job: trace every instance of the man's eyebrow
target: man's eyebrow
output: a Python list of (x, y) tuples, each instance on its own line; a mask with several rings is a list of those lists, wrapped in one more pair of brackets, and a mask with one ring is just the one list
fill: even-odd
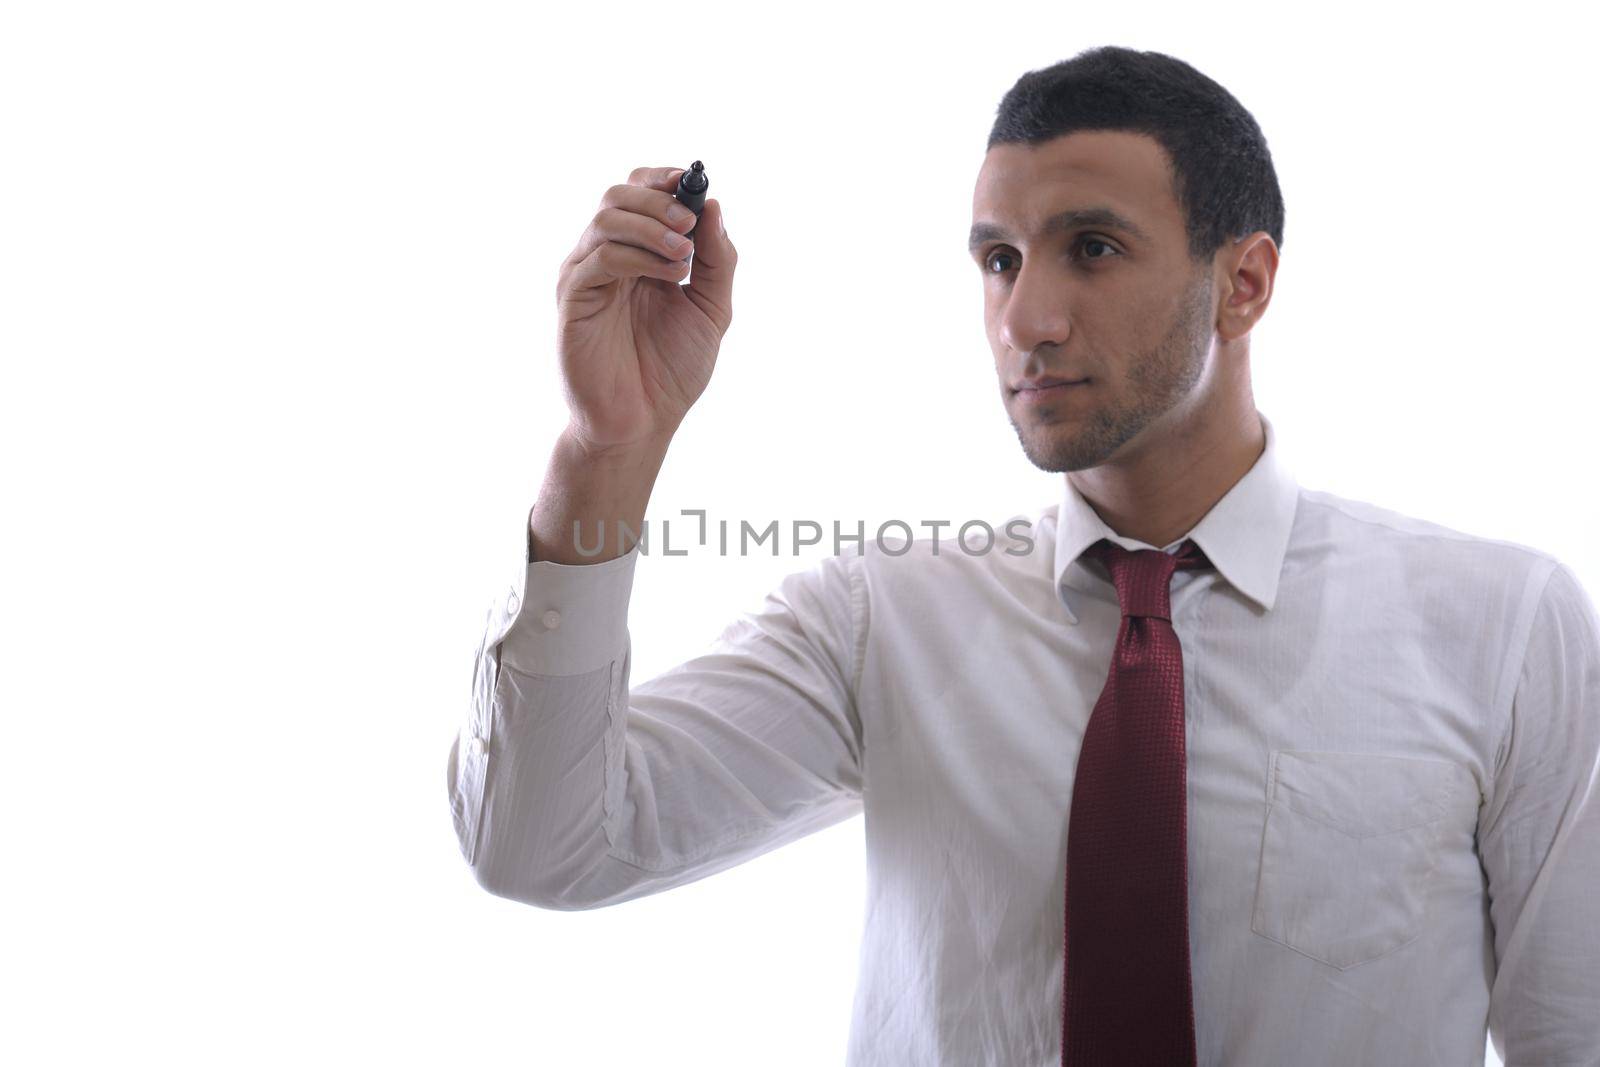
[[(1143, 241), (1150, 241), (1148, 235), (1134, 223), (1109, 207), (1097, 206), (1088, 208), (1066, 210), (1048, 218), (1042, 228), (1042, 235), (1064, 232), (1086, 226), (1092, 226), (1110, 229), (1119, 229)], [(982, 244), (993, 239), (1010, 240), (1011, 236), (1007, 230), (992, 224), (979, 222), (970, 231), (968, 247), (969, 252), (974, 252)]]

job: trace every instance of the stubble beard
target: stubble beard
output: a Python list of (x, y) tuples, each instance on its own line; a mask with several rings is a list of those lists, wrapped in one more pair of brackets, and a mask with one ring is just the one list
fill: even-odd
[[(1012, 417), (1010, 421), (1026, 457), (1039, 469), (1058, 474), (1102, 465), (1121, 447), (1190, 394), (1201, 379), (1212, 338), (1212, 280), (1207, 270), (1190, 288), (1162, 341), (1130, 364), (1125, 380), (1132, 399), (1119, 407), (1114, 401), (1101, 400), (1074, 424), (1031, 419), (1027, 430)], [(1092, 390), (1106, 388), (1098, 380), (1087, 387)]]

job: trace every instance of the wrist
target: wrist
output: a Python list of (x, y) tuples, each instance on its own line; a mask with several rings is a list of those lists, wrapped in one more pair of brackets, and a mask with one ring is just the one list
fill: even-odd
[(637, 439), (625, 442), (597, 443), (591, 440), (576, 423), (569, 422), (560, 434), (559, 445), (572, 457), (586, 464), (611, 468), (628, 468), (658, 460), (665, 454), (676, 431), (676, 427), (653, 431)]

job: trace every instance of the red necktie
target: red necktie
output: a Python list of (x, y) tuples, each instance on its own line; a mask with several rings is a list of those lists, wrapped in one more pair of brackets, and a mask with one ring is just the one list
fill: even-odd
[(1170, 622), (1169, 584), (1175, 569), (1210, 566), (1200, 547), (1187, 539), (1175, 555), (1152, 549), (1130, 551), (1103, 538), (1084, 552), (1107, 565), (1123, 612), (1108, 678), (1087, 725), (1078, 760), (1070, 810), (1066, 868), (1062, 1064), (1071, 1067), (1190, 1067), (1196, 1062), (1188, 931), (1185, 712), (1181, 646)]

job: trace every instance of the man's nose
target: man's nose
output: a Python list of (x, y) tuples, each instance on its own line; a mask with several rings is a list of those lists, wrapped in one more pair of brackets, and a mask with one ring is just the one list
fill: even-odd
[(1030, 270), (1025, 265), (1019, 272), (1004, 305), (999, 324), (1000, 341), (1014, 351), (1028, 352), (1045, 345), (1065, 346), (1070, 328), (1070, 317), (1068, 313), (1068, 295), (1059, 277), (1053, 279), (1043, 270)]

